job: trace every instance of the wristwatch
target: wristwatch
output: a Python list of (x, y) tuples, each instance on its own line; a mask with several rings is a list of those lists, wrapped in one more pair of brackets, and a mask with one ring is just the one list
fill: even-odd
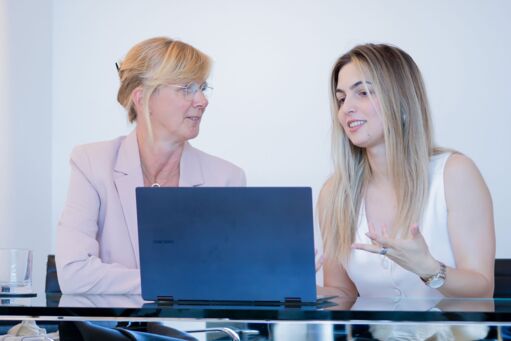
[(428, 286), (432, 288), (437, 289), (444, 285), (446, 277), (446, 265), (441, 262), (439, 262), (440, 266), (440, 268), (439, 272), (428, 277), (424, 278), (421, 277), (421, 280)]

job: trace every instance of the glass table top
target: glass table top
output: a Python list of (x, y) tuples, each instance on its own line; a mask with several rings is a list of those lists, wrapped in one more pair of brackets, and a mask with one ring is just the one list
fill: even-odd
[(318, 306), (239, 304), (175, 304), (144, 301), (139, 295), (74, 295), (44, 294), (30, 298), (0, 297), (0, 318), (6, 319), (12, 316), (75, 318), (86, 317), (157, 319), (200, 319), (246, 321), (317, 321), (331, 322), (354, 321), (435, 322), (492, 322), (502, 324), (511, 324), (511, 299), (467, 299), (455, 298), (433, 299), (405, 298), (363, 298), (351, 299), (335, 298)]

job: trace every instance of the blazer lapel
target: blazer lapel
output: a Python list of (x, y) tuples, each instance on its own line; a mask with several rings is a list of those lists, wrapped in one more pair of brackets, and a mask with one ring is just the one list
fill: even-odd
[(139, 255), (137, 217), (135, 187), (143, 187), (143, 177), (140, 164), (140, 158), (136, 132), (134, 129), (124, 140), (121, 144), (114, 168), (114, 181), (116, 186), (125, 220), (136, 261), (137, 267), (139, 267)]
[(203, 170), (201, 166), (201, 162), (199, 152), (194, 148), (186, 141), (181, 158), (180, 165), (180, 172), (179, 187), (195, 187), (203, 185), (205, 181), (204, 182)]

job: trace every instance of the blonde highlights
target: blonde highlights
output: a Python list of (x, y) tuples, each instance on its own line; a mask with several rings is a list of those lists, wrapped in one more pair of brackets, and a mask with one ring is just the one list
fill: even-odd
[(388, 172), (394, 185), (397, 202), (397, 212), (395, 226), (392, 230), (393, 235), (407, 235), (410, 224), (420, 222), (421, 216), (428, 194), (428, 168), (430, 156), (435, 153), (432, 138), (432, 128), (428, 103), (422, 76), (416, 64), (408, 54), (397, 47), (381, 44), (358, 45), (342, 56), (336, 61), (331, 74), (332, 143), (333, 174), (324, 186), (324, 198), (318, 210), (323, 240), (327, 256), (337, 259), (346, 264), (351, 252), (351, 244), (354, 242), (364, 193), (364, 187), (371, 175), (371, 170), (365, 149), (353, 145), (346, 135), (337, 117), (339, 107), (336, 98), (336, 94), (339, 72), (347, 63), (352, 63), (362, 71), (363, 75), (371, 80), (378, 101), (383, 123)]
[[(164, 37), (156, 37), (141, 42), (132, 47), (124, 59), (119, 65), (119, 71), (120, 85), (117, 97), (118, 102), (127, 110), (129, 123), (137, 120), (138, 114), (142, 114), (147, 120), (148, 126), (150, 128), (149, 113), (149, 99), (159, 86), (167, 84), (186, 83), (193, 81), (205, 81), (209, 75), (211, 64), (210, 58), (202, 52), (183, 42), (174, 40)], [(133, 91), (140, 86), (143, 90), (143, 113), (138, 113), (135, 109), (132, 96)]]

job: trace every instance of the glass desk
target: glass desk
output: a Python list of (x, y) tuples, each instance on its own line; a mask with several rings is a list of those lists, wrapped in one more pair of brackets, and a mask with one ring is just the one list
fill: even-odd
[(225, 321), (300, 321), (329, 322), (338, 323), (365, 322), (369, 323), (386, 321), (401, 322), (484, 323), (503, 325), (511, 325), (511, 299), (421, 299), (403, 298), (399, 299), (389, 298), (360, 298), (353, 300), (337, 298), (317, 307), (312, 306), (214, 305), (197, 305), (161, 304), (145, 301), (138, 295), (53, 295), (39, 295), (33, 298), (0, 298), (0, 319), (6, 320), (19, 319), (64, 320), (89, 319), (132, 320), (156, 320), (193, 319)]
[[(477, 328), (486, 330), (477, 338), (485, 339), (511, 339), (506, 337), (511, 329), (511, 299), (442, 299), (382, 298), (335, 299), (322, 306), (272, 306), (250, 305), (183, 305), (161, 304), (143, 301), (139, 295), (39, 295), (33, 298), (0, 298), (0, 320), (9, 321), (18, 320), (63, 321), (87, 320), (92, 321), (168, 321), (196, 321), (207, 322), (209, 326), (242, 323), (255, 323), (273, 327), (289, 324), (310, 330), (330, 328), (331, 335), (356, 333), (356, 329), (361, 325), (369, 326), (373, 335), (380, 329), (397, 328), (408, 329), (413, 328), (413, 334), (422, 328)], [(350, 339), (350, 337), (339, 338), (335, 337), (325, 338), (323, 331), (321, 336), (309, 338), (303, 340), (327, 340)], [(270, 337), (271, 340), (287, 339), (283, 338)]]

